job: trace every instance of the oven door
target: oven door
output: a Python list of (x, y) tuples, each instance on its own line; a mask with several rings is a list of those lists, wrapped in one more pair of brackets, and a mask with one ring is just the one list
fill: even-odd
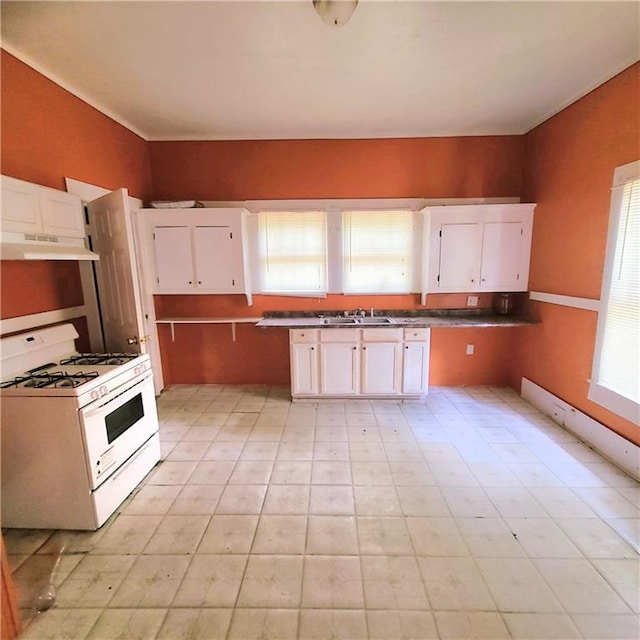
[(84, 440), (87, 453), (87, 460), (92, 489), (96, 488), (104, 481), (159, 429), (152, 374), (150, 373), (143, 378), (137, 380), (116, 394), (110, 394), (80, 410), (80, 414)]

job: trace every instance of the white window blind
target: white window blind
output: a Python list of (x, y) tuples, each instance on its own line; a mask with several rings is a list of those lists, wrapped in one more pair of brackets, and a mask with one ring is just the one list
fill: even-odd
[(343, 289), (345, 293), (410, 293), (412, 282), (412, 240), (413, 219), (411, 211), (401, 210), (359, 211), (344, 212), (343, 217)]
[(325, 294), (327, 290), (327, 237), (325, 212), (263, 212), (258, 215), (259, 225), (259, 260), (260, 288), (263, 293), (312, 294)]
[(598, 336), (589, 398), (636, 423), (640, 422), (640, 220), (640, 178), (636, 178), (613, 190), (609, 240), (598, 324)]

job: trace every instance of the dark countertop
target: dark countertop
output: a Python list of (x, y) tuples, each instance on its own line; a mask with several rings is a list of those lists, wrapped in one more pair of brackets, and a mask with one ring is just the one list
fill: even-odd
[(390, 317), (394, 322), (377, 324), (370, 321), (366, 324), (324, 324), (325, 319), (337, 317), (343, 313), (339, 311), (329, 311), (317, 313), (307, 312), (265, 312), (262, 320), (255, 325), (258, 327), (276, 327), (292, 329), (313, 328), (331, 329), (336, 328), (357, 328), (440, 327), (503, 327), (522, 326), (536, 324), (536, 321), (516, 316), (502, 316), (494, 314), (488, 309), (469, 310), (465, 309), (457, 310), (375, 310), (375, 317)]

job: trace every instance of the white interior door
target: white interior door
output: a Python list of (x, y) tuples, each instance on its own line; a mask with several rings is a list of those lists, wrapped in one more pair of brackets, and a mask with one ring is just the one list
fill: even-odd
[(96, 265), (96, 273), (106, 350), (110, 352), (144, 352), (145, 336), (142, 305), (136, 265), (132, 223), (126, 189), (119, 189), (87, 203), (92, 230), (93, 250), (100, 254), (100, 259)]

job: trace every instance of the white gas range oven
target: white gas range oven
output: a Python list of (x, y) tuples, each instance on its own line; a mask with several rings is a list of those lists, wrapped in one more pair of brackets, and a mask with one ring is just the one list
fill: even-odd
[(160, 459), (157, 412), (149, 356), (139, 354), (80, 354), (75, 351), (74, 339), (79, 336), (72, 324), (64, 324), (0, 339), (2, 381), (0, 385), (1, 422), (1, 527), (94, 530), (100, 527)]

